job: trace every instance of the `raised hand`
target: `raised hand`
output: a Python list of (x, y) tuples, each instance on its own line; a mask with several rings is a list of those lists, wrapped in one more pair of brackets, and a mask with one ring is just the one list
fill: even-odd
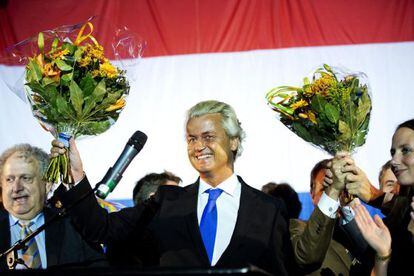
[(346, 182), (346, 188), (349, 194), (356, 196), (365, 202), (368, 202), (373, 199), (381, 193), (381, 191), (377, 189), (371, 184), (366, 175), (360, 168), (356, 166), (351, 158), (352, 162), (345, 166), (344, 167), (342, 172), (347, 173)]
[(391, 251), (391, 236), (389, 230), (378, 215), (375, 215), (373, 220), (365, 207), (361, 204), (354, 207), (355, 215), (355, 220), (364, 238), (372, 248), (376, 251), (377, 255), (381, 257), (388, 256)]
[(338, 199), (340, 194), (344, 190), (346, 181), (347, 173), (344, 173), (344, 167), (354, 161), (350, 157), (349, 159), (348, 153), (342, 152), (336, 155), (328, 164), (328, 168), (325, 173), (324, 185), (329, 185), (329, 186), (326, 192), (331, 198)]
[[(74, 139), (72, 137), (69, 141), (69, 157), (71, 169), (71, 173), (75, 184), (76, 183), (79, 182), (84, 176), (83, 166), (81, 158)], [(63, 143), (55, 139), (55, 140), (52, 141), (52, 147), (50, 151), (50, 155), (51, 157), (55, 157), (59, 155), (65, 154), (65, 153), (67, 149), (65, 148)]]

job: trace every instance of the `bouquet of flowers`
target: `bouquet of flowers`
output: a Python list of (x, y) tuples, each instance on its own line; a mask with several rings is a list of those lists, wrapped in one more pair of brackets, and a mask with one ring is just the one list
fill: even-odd
[[(83, 24), (71, 26), (63, 26), (57, 31), (48, 31), (39, 33), (37, 40), (37, 48), (34, 55), (26, 59), (25, 82), (24, 86), (27, 98), (31, 106), (33, 114), (38, 120), (43, 128), (50, 132), (67, 146), (70, 137), (76, 138), (87, 135), (96, 135), (102, 133), (115, 123), (126, 103), (125, 99), (130, 89), (125, 70), (116, 67), (105, 57), (103, 48), (92, 35), (93, 29), (93, 24), (89, 21)], [(70, 167), (68, 154), (52, 158), (44, 177), (46, 181), (56, 183), (61, 182), (69, 184), (73, 182), (70, 172)], [(69, 36), (74, 30), (78, 31), (76, 38), (72, 41)], [(130, 50), (137, 46), (129, 44)], [(66, 32), (62, 36), (62, 27)]]
[(365, 73), (353, 73), (334, 68), (325, 64), (320, 68), (316, 69), (312, 76), (312, 81), (305, 77), (303, 87), (279, 86), (269, 91), (266, 96), (269, 106), (280, 114), (280, 121), (301, 138), (326, 151), (332, 155), (339, 151), (353, 152), (354, 149), (364, 144), (368, 130), (371, 111), (371, 100)]

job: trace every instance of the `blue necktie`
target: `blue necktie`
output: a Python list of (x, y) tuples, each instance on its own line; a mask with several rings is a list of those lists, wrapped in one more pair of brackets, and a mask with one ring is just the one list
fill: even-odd
[(208, 201), (204, 209), (200, 223), (200, 231), (204, 244), (210, 263), (212, 262), (215, 240), (217, 228), (217, 212), (216, 201), (223, 191), (220, 189), (210, 189), (205, 192), (210, 194), (209, 195)]

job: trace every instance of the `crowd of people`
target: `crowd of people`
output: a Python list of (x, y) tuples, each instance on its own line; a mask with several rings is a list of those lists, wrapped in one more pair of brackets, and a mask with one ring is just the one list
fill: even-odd
[[(38, 148), (27, 144), (17, 145), (3, 152), (0, 158), (0, 179), (2, 203), (0, 210), (0, 253), (4, 252), (19, 240), (33, 232), (59, 210), (74, 203), (85, 194), (90, 194), (62, 218), (49, 226), (21, 249), (11, 252), (1, 260), (0, 269), (46, 268), (56, 266), (82, 267), (91, 266), (132, 266), (138, 269), (150, 267), (209, 268), (232, 268), (253, 265), (275, 275), (397, 275), (409, 270), (414, 253), (414, 119), (398, 125), (392, 139), (391, 160), (382, 167), (379, 176), (379, 189), (372, 185), (363, 171), (347, 153), (340, 152), (333, 158), (318, 162), (310, 173), (310, 195), (315, 208), (307, 221), (300, 220), (301, 205), (297, 192), (288, 184), (267, 183), (260, 191), (251, 187), (235, 172), (234, 165), (243, 150), (244, 132), (233, 108), (226, 103), (215, 101), (203, 101), (189, 109), (186, 120), (186, 136), (188, 157), (192, 166), (200, 175), (194, 184), (182, 187), (180, 178), (169, 172), (148, 174), (137, 182), (133, 192), (134, 207), (124, 208), (115, 212), (108, 212), (105, 203), (94, 197), (74, 140), (70, 140), (69, 149), (57, 140), (53, 140), (50, 155)], [(60, 185), (50, 200), (46, 200), (52, 185), (42, 179), (50, 158), (64, 153), (69, 152), (74, 185)], [(378, 215), (371, 217), (364, 204), (380, 208), (385, 217), (383, 221)]]

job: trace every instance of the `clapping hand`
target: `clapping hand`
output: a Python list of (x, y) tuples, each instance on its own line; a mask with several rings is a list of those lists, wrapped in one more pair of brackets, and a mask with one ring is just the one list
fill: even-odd
[(387, 227), (379, 216), (375, 215), (373, 220), (365, 207), (361, 204), (354, 207), (355, 215), (355, 220), (364, 238), (372, 248), (376, 251), (377, 255), (381, 257), (388, 256), (391, 251), (391, 236), (389, 231)]

